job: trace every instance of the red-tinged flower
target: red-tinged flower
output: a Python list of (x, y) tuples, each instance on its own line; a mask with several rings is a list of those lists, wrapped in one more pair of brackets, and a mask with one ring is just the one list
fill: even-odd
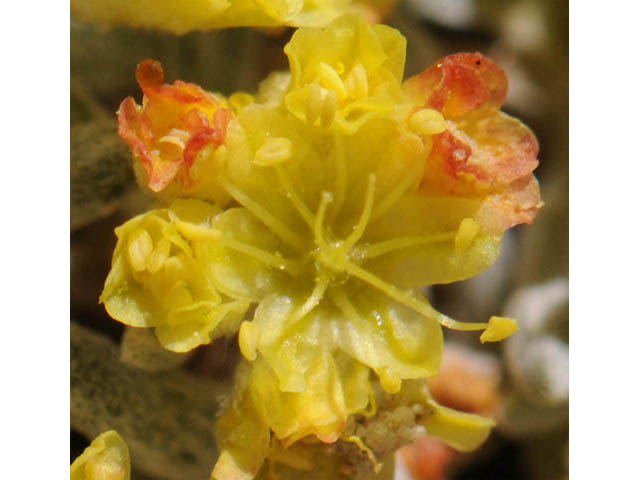
[(148, 59), (141, 62), (137, 67), (136, 78), (144, 94), (142, 106), (137, 105), (132, 97), (126, 98), (120, 106), (118, 113), (119, 128), (118, 132), (131, 148), (135, 157), (141, 160), (146, 178), (146, 184), (154, 193), (163, 190), (174, 178), (181, 186), (190, 187), (191, 181), (190, 170), (200, 152), (207, 146), (218, 147), (224, 143), (227, 127), (232, 117), (232, 113), (221, 98), (205, 91), (197, 85), (176, 80), (173, 85), (164, 84), (164, 73), (160, 62)]
[(500, 111), (507, 92), (507, 77), (499, 66), (479, 53), (461, 53), (445, 57), (434, 63), (422, 73), (404, 82), (405, 91), (417, 106), (417, 110), (427, 108), (439, 111), (445, 119), (446, 129), (432, 136), (433, 145), (427, 160), (421, 190), (428, 195), (450, 195), (484, 198), (477, 215), (486, 229), (503, 231), (519, 223), (531, 223), (541, 206), (538, 183), (531, 173), (537, 166), (538, 143), (533, 133), (518, 120)]

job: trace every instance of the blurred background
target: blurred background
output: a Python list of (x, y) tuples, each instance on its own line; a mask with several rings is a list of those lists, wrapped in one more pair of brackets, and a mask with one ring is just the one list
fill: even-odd
[[(568, 2), (545, 0), (400, 0), (385, 22), (399, 29), (408, 39), (405, 78), (417, 74), (443, 55), (464, 51), (480, 51), (506, 69), (510, 88), (504, 110), (520, 119), (536, 133), (540, 144), (540, 165), (536, 171), (545, 204), (534, 223), (507, 231), (500, 260), (483, 275), (464, 282), (435, 288), (428, 292), (436, 308), (463, 321), (485, 321), (491, 314), (515, 316), (521, 332), (499, 345), (480, 345), (475, 336), (447, 332), (442, 372), (430, 382), (435, 397), (445, 405), (494, 417), (499, 425), (481, 450), (462, 455), (427, 437), (398, 452), (397, 480), (553, 480), (568, 477)], [(289, 28), (271, 31), (241, 28), (177, 36), (160, 32), (122, 28), (106, 29), (71, 20), (71, 289), (71, 461), (80, 454), (92, 438), (107, 428), (129, 429), (126, 438), (132, 453), (134, 479), (208, 478), (211, 465), (212, 428), (199, 426), (189, 437), (172, 418), (183, 404), (192, 412), (186, 420), (197, 426), (199, 418), (213, 418), (217, 406), (210, 401), (229, 379), (237, 354), (235, 343), (219, 341), (184, 357), (152, 350), (147, 339), (110, 319), (98, 301), (115, 244), (114, 228), (154, 204), (136, 188), (125, 143), (116, 135), (116, 109), (126, 96), (142, 97), (134, 78), (137, 62), (150, 57), (162, 62), (169, 83), (178, 78), (227, 95), (238, 90), (253, 91), (270, 71), (288, 68), (283, 49), (293, 31)], [(198, 445), (190, 451), (166, 446), (167, 437), (182, 445)], [(112, 384), (136, 385), (137, 391), (113, 391)], [(197, 385), (202, 398), (187, 398)], [(213, 386), (203, 380), (214, 377), (218, 383)], [(153, 409), (154, 415), (136, 415)]]

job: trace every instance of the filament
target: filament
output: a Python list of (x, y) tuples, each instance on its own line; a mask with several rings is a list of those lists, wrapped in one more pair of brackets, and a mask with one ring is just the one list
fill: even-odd
[(457, 321), (437, 311), (424, 300), (419, 300), (411, 294), (385, 282), (369, 272), (355, 265), (348, 261), (344, 261), (344, 267), (345, 271), (367, 283), (386, 294), (393, 299), (412, 309), (425, 317), (438, 321), (441, 325), (454, 330), (466, 331), (483, 330), (488, 327), (488, 323), (469, 323)]
[(205, 235), (218, 242), (232, 249), (252, 257), (270, 266), (280, 270), (285, 270), (293, 274), (299, 270), (298, 266), (293, 262), (266, 251), (260, 248), (232, 238), (219, 231), (215, 230), (205, 234)]
[(367, 246), (362, 249), (364, 258), (371, 259), (386, 254), (392, 251), (415, 246), (454, 240), (457, 233), (456, 231), (437, 234), (422, 236), (404, 237), (400, 237), (372, 244)]
[(301, 198), (295, 190), (286, 172), (279, 164), (276, 168), (276, 172), (281, 185), (285, 190), (287, 198), (290, 200), (293, 206), (310, 228), (313, 229), (314, 221), (314, 216)]
[(287, 227), (283, 222), (278, 219), (267, 210), (237, 187), (227, 180), (220, 177), (218, 180), (221, 186), (237, 201), (242, 205), (264, 224), (276, 235), (286, 243), (301, 251), (304, 251), (304, 240), (298, 234)]
[(324, 249), (328, 247), (323, 235), (322, 227), (326, 211), (328, 205), (332, 200), (332, 196), (329, 192), (323, 191), (318, 211), (315, 218), (314, 227), (314, 231), (317, 245), (322, 249)]
[(419, 172), (422, 165), (418, 160), (414, 168), (410, 168), (409, 174), (405, 175), (401, 181), (396, 185), (394, 189), (385, 196), (377, 205), (371, 215), (371, 223), (374, 223), (378, 220), (393, 207), (396, 203), (404, 194), (410, 186)]
[(331, 221), (336, 219), (344, 202), (346, 193), (346, 178), (347, 174), (346, 169), (346, 160), (344, 144), (341, 138), (336, 133), (334, 136), (334, 148), (335, 152), (334, 156), (335, 170), (335, 186), (333, 207), (331, 210), (330, 215)]
[(375, 180), (376, 178), (374, 174), (370, 174), (366, 193), (365, 202), (362, 213), (358, 222), (352, 233), (346, 238), (344, 245), (345, 250), (347, 250), (354, 246), (364, 233), (366, 227), (371, 215), (375, 190)]

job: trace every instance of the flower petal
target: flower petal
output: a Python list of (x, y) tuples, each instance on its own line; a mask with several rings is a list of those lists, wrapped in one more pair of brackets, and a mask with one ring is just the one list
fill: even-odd
[(492, 61), (481, 54), (477, 53), (460, 53), (447, 56), (435, 62), (423, 72), (405, 81), (403, 87), (408, 94), (424, 105), (442, 112), (446, 118), (454, 119), (481, 108), (498, 109), (502, 106), (507, 92), (507, 77), (503, 70)]
[[(395, 285), (402, 288), (418, 288), (425, 285), (442, 284), (463, 280), (482, 272), (495, 262), (499, 253), (501, 236), (482, 229), (472, 238), (468, 239), (467, 249), (457, 250), (455, 240), (465, 219), (478, 217), (482, 203), (481, 199), (450, 197), (433, 197), (414, 195), (407, 196), (397, 203), (367, 234), (367, 240), (378, 246), (378, 251), (387, 251), (366, 261), (363, 265), (366, 269)], [(377, 247), (369, 246), (364, 250), (373, 252)]]
[(80, 456), (75, 459), (70, 468), (70, 476), (71, 480), (129, 480), (131, 475), (131, 468), (128, 448), (126, 444), (116, 431), (110, 430), (96, 437)]
[(214, 225), (218, 238), (209, 242), (206, 247), (206, 265), (216, 286), (220, 291), (233, 298), (254, 301), (261, 299), (268, 293), (278, 289), (284, 278), (282, 271), (288, 268), (286, 262), (278, 252), (283, 250), (282, 244), (276, 236), (244, 208), (231, 208), (217, 216)]

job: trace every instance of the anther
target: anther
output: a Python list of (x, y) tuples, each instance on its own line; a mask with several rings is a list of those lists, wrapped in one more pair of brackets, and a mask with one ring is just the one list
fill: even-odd
[(293, 144), (289, 139), (282, 137), (277, 137), (266, 140), (257, 151), (253, 160), (255, 164), (262, 166), (271, 166), (283, 163), (289, 160), (293, 154)]
[(444, 118), (441, 113), (433, 109), (427, 108), (419, 110), (412, 115), (409, 120), (409, 125), (412, 130), (421, 135), (433, 135), (441, 133), (446, 130), (447, 126)]

